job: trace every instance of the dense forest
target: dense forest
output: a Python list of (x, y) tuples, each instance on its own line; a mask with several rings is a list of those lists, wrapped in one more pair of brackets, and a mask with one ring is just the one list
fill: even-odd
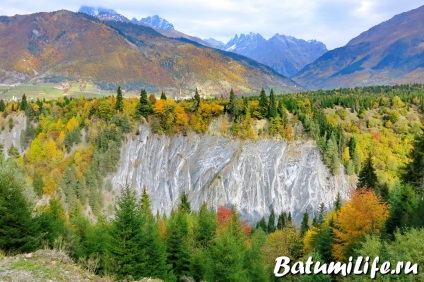
[[(44, 247), (64, 249), (83, 266), (102, 275), (113, 275), (117, 279), (149, 277), (157, 277), (167, 281), (176, 281), (189, 276), (196, 281), (274, 281), (275, 258), (284, 255), (296, 261), (306, 261), (311, 255), (316, 262), (347, 261), (350, 256), (379, 256), (381, 261), (411, 261), (422, 265), (424, 248), (424, 136), (423, 131), (424, 85), (413, 85), (370, 87), (280, 95), (263, 91), (257, 97), (238, 97), (232, 90), (226, 98), (202, 99), (197, 92), (191, 100), (175, 101), (161, 94), (160, 98), (141, 90), (139, 98), (124, 98), (119, 87), (116, 96), (94, 99), (64, 97), (56, 100), (30, 100), (24, 95), (20, 101), (0, 101), (0, 131), (10, 131), (25, 115), (26, 126), (20, 137), (20, 147), (0, 148), (0, 250), (7, 254), (32, 251)], [(140, 196), (127, 186), (117, 198), (111, 210), (107, 208), (103, 194), (112, 189), (103, 179), (115, 170), (120, 156), (120, 147), (128, 136), (140, 134), (139, 123), (147, 123), (156, 134), (185, 135), (192, 131), (202, 134), (215, 134), (258, 142), (263, 138), (296, 139), (315, 139), (325, 162), (334, 175), (344, 170), (358, 186), (345, 203), (338, 199), (330, 210), (322, 206), (311, 216), (305, 211), (301, 225), (292, 222), (290, 213), (272, 214), (252, 226), (242, 220), (235, 209), (220, 207), (215, 210), (205, 204), (199, 211), (192, 210), (186, 194), (181, 195), (181, 204), (169, 215), (152, 213), (149, 196), (144, 189)], [(298, 275), (285, 277), (292, 281), (369, 281), (369, 276), (321, 275), (317, 276)], [(424, 279), (421, 272), (418, 277), (412, 275), (380, 276), (378, 281), (419, 281)]]

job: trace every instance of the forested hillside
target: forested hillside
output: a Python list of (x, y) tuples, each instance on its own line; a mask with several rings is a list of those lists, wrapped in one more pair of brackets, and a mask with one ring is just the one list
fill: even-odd
[[(1, 148), (0, 173), (0, 249), (7, 254), (33, 251), (44, 246), (66, 249), (75, 260), (92, 267), (99, 275), (111, 275), (118, 279), (152, 277), (175, 281), (185, 276), (192, 277), (197, 281), (274, 281), (273, 272), (276, 257), (285, 255), (294, 260), (306, 260), (309, 256), (324, 262), (348, 260), (349, 256), (380, 256), (380, 260), (407, 261), (422, 264), (424, 213), (423, 189), (424, 177), (424, 136), (423, 131), (424, 85), (405, 85), (392, 87), (372, 87), (313, 92), (289, 95), (277, 95), (263, 91), (256, 97), (242, 98), (231, 92), (228, 99), (201, 99), (197, 92), (192, 100), (176, 101), (167, 98), (164, 92), (160, 98), (141, 90), (139, 98), (124, 99), (119, 87), (116, 96), (94, 99), (31, 100), (24, 95), (20, 101), (0, 101), (0, 137), (11, 133), (19, 120), (26, 120), (26, 126), (20, 137), (20, 144)], [(152, 214), (150, 196), (145, 190), (138, 195), (129, 185), (118, 195), (113, 195), (105, 178), (117, 169), (121, 145), (126, 138), (140, 134), (139, 123), (147, 124), (156, 134), (185, 135), (192, 131), (202, 134), (213, 134), (259, 142), (268, 138), (316, 140), (325, 162), (335, 175), (345, 169), (358, 187), (344, 203), (338, 198), (330, 210), (323, 206), (312, 214), (305, 211), (301, 225), (293, 222), (291, 213), (272, 214), (252, 226), (242, 220), (236, 208), (202, 206), (201, 210), (192, 210), (187, 195), (183, 194), (177, 208), (170, 214)], [(331, 281), (332, 276), (290, 276), (291, 281)], [(399, 281), (418, 281), (424, 277), (396, 276)], [(352, 276), (343, 280), (366, 280), (370, 277)]]

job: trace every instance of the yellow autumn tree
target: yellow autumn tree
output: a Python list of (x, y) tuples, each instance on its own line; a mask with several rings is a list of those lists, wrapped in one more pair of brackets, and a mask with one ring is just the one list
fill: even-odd
[(372, 235), (379, 234), (384, 225), (389, 215), (389, 205), (381, 200), (372, 190), (360, 189), (352, 191), (351, 196), (351, 200), (346, 202), (338, 212), (335, 221), (335, 226), (333, 230), (335, 237), (333, 247), (333, 256), (340, 261), (343, 261), (353, 254), (354, 249), (359, 247), (360, 243), (366, 235)]

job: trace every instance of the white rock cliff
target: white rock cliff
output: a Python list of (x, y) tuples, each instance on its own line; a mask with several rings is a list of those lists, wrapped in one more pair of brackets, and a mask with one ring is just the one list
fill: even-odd
[(270, 213), (273, 208), (277, 215), (282, 211), (290, 211), (297, 222), (301, 220), (302, 214), (306, 209), (311, 216), (323, 202), (327, 208), (332, 206), (339, 192), (343, 199), (348, 197), (350, 187), (347, 175), (341, 170), (338, 175), (332, 176), (322, 160), (319, 150), (313, 141), (305, 142), (298, 141), (288, 142), (280, 140), (243, 141), (208, 135), (199, 135), (191, 133), (187, 136), (172, 136), (153, 134), (148, 127), (140, 126), (140, 135), (128, 138), (123, 144), (117, 172), (112, 176), (112, 185), (117, 193), (127, 184), (134, 187), (140, 194), (144, 186), (150, 194), (154, 211), (169, 213), (179, 203), (181, 194), (186, 191), (193, 209), (199, 209), (204, 201), (211, 207), (216, 208), (220, 206), (234, 207), (241, 213), (243, 218), (253, 222)]

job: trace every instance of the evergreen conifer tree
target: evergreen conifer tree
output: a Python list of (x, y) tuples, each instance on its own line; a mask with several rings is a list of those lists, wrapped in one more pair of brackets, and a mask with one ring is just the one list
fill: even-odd
[(268, 118), (272, 118), (276, 117), (277, 113), (277, 104), (275, 96), (273, 89), (271, 89), (269, 99), (268, 116)]
[(418, 196), (423, 200), (424, 194), (424, 134), (420, 134), (416, 139), (414, 143), (414, 146), (410, 154), (410, 157), (412, 160), (406, 167), (405, 171), (403, 175), (403, 179), (405, 183), (409, 183), (413, 186), (416, 191)]
[(309, 229), (309, 217), (308, 212), (305, 212), (303, 215), (302, 221), (301, 223), (300, 232), (301, 236), (304, 236), (305, 234)]
[(167, 100), (167, 98), (165, 92), (162, 91), (161, 94), (160, 99), (163, 100)]
[(142, 89), (140, 94), (140, 98), (139, 102), (137, 106), (137, 113), (147, 119), (148, 119), (148, 116), (153, 112), (152, 107), (152, 105), (147, 96), (147, 91), (146, 93), (145, 89)]
[(23, 111), (26, 111), (28, 107), (28, 103), (27, 101), (26, 94), (23, 94), (21, 101), (19, 105), (19, 109)]
[(277, 228), (278, 230), (282, 230), (286, 225), (287, 220), (287, 216), (286, 212), (282, 211), (278, 218), (277, 223)]
[(30, 251), (38, 246), (35, 240), (37, 228), (31, 213), (31, 206), (24, 194), (25, 185), (24, 178), (16, 164), (11, 160), (4, 160), (0, 157), (0, 250), (12, 253)]
[(121, 89), (120, 85), (119, 87), (118, 85), (117, 94), (115, 108), (115, 110), (122, 112), (123, 110), (123, 97)]
[(267, 229), (267, 233), (269, 234), (275, 231), (276, 230), (275, 223), (275, 214), (273, 209), (272, 209), (269, 217)]
[(142, 230), (142, 221), (136, 197), (135, 192), (127, 185), (123, 190), (117, 202), (115, 218), (112, 222), (110, 237), (111, 237), (109, 249), (110, 255), (114, 262), (114, 272), (119, 280), (130, 276), (136, 279), (141, 278), (147, 265), (146, 258), (146, 253), (143, 249)]
[(362, 169), (359, 174), (358, 188), (362, 188), (364, 187), (375, 190), (377, 187), (378, 183), (377, 176), (374, 169), (372, 161), (371, 155), (369, 155)]
[(267, 118), (268, 116), (268, 99), (266, 95), (265, 91), (262, 87), (261, 93), (260, 91), (259, 104), (259, 111), (263, 118)]
[(200, 96), (198, 92), (198, 90), (196, 87), (195, 92), (194, 99), (194, 103), (193, 107), (194, 111), (197, 111), (199, 109), (201, 101)]
[(0, 112), (4, 112), (6, 108), (6, 106), (3, 100), (1, 98), (0, 101)]

